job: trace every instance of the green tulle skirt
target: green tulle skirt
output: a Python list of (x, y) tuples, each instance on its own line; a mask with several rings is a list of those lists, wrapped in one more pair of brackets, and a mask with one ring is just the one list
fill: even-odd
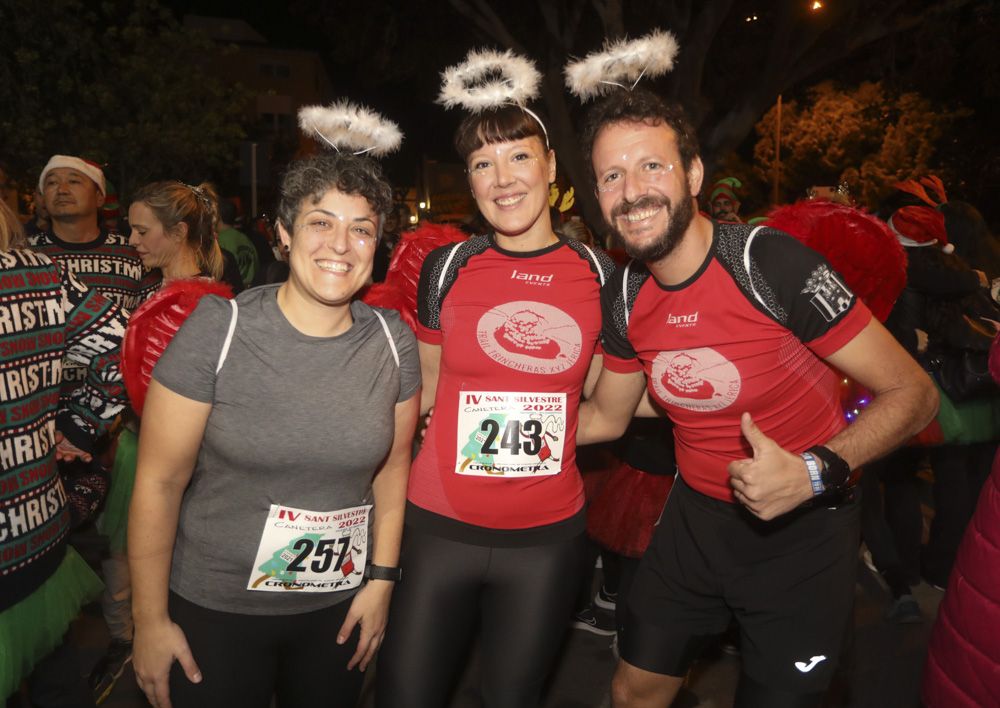
[(15, 605), (0, 613), (0, 700), (7, 698), (17, 690), (22, 680), (27, 677), (34, 665), (52, 651), (61, 643), (70, 624), (78, 614), (82, 606), (96, 598), (104, 588), (102, 582), (75, 550), (67, 548), (65, 557), (54, 573), (32, 594)]
[(97, 530), (108, 538), (111, 552), (117, 554), (125, 554), (127, 543), (128, 512), (134, 486), (136, 472), (138, 439), (137, 434), (127, 428), (123, 428), (119, 436), (111, 474), (110, 487), (104, 510), (97, 521)]

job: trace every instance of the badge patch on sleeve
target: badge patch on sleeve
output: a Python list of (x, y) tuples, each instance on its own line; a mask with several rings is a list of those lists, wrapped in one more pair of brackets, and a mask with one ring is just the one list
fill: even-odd
[(810, 303), (817, 309), (827, 322), (832, 322), (849, 308), (854, 296), (850, 290), (838, 276), (824, 263), (815, 268), (806, 282), (801, 294), (811, 294)]

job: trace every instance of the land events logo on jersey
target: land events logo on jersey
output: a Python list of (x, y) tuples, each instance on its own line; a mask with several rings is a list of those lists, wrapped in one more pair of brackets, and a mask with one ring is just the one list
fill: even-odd
[(733, 403), (741, 390), (741, 377), (735, 365), (712, 348), (697, 348), (688, 350), (660, 352), (653, 360), (650, 376), (655, 393), (668, 404), (695, 411), (712, 411), (724, 409)]
[(696, 312), (685, 314), (680, 314), (668, 313), (665, 323), (669, 326), (684, 328), (694, 327), (698, 324), (699, 312), (695, 311)]
[(567, 313), (549, 304), (532, 301), (513, 301), (491, 308), (480, 319), (477, 325), (477, 339), (481, 348), (489, 357), (508, 368), (527, 373), (554, 374), (567, 370), (578, 361), (582, 348), (582, 333), (577, 323)]

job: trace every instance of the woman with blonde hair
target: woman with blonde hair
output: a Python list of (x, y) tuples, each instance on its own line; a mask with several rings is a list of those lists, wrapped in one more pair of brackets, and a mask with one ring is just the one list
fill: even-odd
[(131, 228), (129, 243), (136, 248), (145, 266), (150, 269), (158, 268), (162, 271), (164, 281), (180, 278), (201, 276), (219, 280), (223, 275), (223, 255), (216, 238), (219, 224), (218, 198), (212, 185), (204, 183), (194, 187), (177, 181), (164, 181), (146, 185), (137, 192), (129, 209), (129, 221)]
[[(177, 181), (161, 181), (146, 185), (137, 191), (129, 208), (130, 244), (135, 248), (144, 266), (162, 271), (162, 288), (180, 280), (195, 278), (219, 281), (223, 278), (224, 264), (223, 255), (216, 238), (219, 221), (218, 200), (214, 188), (208, 183), (193, 186)], [(135, 415), (128, 415), (118, 438), (111, 478), (111, 486), (104, 512), (98, 521), (98, 529), (108, 538), (110, 556), (101, 563), (106, 586), (102, 601), (102, 608), (111, 638), (109, 646), (90, 674), (90, 685), (97, 703), (105, 700), (113, 689), (123, 666), (131, 659), (133, 626), (131, 614), (131, 585), (126, 555), (126, 536), (129, 506), (135, 479), (138, 421)]]

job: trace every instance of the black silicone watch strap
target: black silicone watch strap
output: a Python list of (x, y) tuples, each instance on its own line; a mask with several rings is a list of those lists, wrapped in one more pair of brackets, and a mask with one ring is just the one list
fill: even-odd
[(851, 471), (846, 461), (827, 447), (817, 445), (806, 451), (812, 454), (823, 462), (824, 468), (820, 474), (826, 491), (838, 490), (844, 488), (849, 482)]
[(376, 565), (372, 564), (367, 566), (364, 573), (364, 577), (371, 580), (384, 580), (394, 582), (399, 582), (402, 577), (402, 569), (398, 567), (389, 567)]

